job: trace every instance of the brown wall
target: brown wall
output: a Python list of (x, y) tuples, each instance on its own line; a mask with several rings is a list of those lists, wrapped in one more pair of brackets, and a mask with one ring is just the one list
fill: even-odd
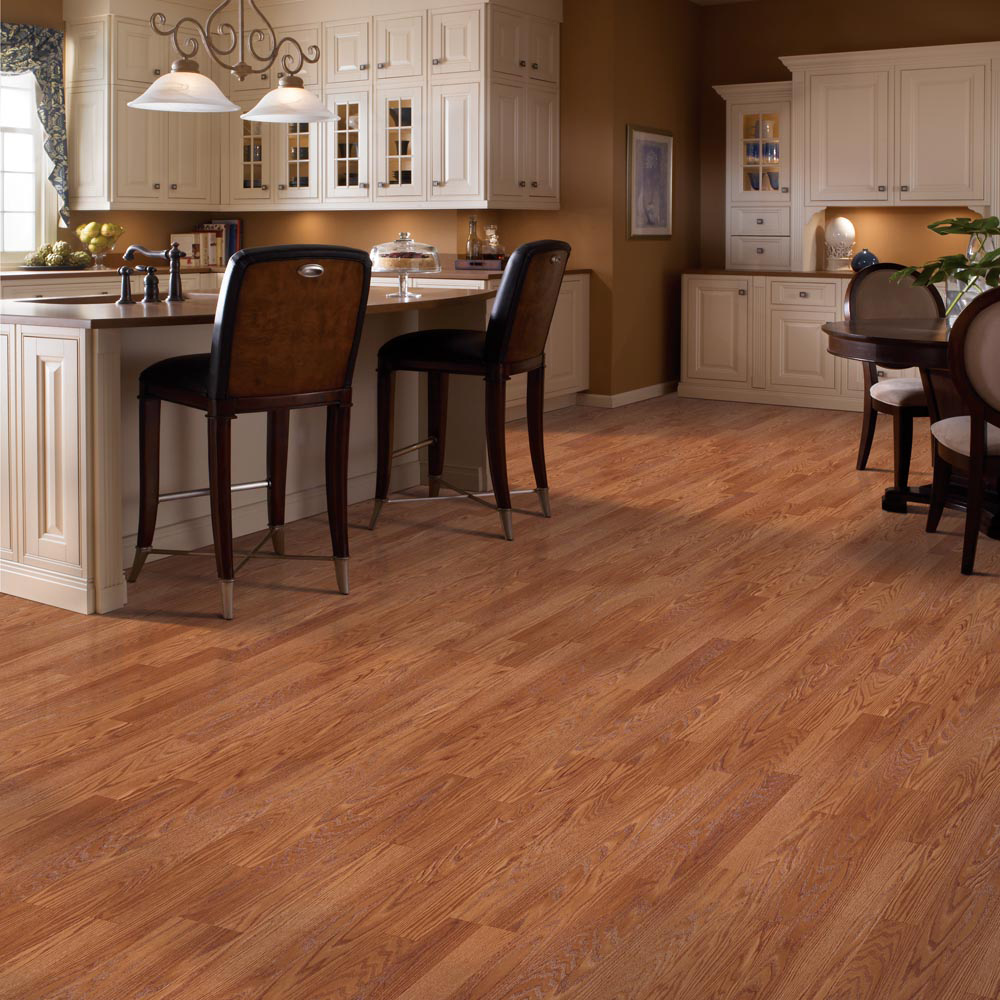
[[(973, 42), (1000, 39), (1000, 0), (952, 0), (945, 6), (934, 0), (839, 0), (835, 6), (799, 0), (756, 0), (752, 3), (704, 7), (701, 32), (702, 79), (701, 96), (701, 265), (720, 268), (725, 262), (725, 103), (711, 88), (715, 85), (791, 79), (789, 71), (779, 62), (779, 56), (844, 51)], [(950, 244), (926, 230), (926, 222), (956, 214), (953, 208), (930, 210), (837, 208), (837, 213), (849, 217), (858, 229), (859, 247), (866, 244), (881, 258), (916, 263), (949, 251)]]
[(8, 23), (21, 24), (29, 24), (62, 30), (64, 26), (62, 6), (62, 0), (4, 0), (0, 6), (0, 20)]

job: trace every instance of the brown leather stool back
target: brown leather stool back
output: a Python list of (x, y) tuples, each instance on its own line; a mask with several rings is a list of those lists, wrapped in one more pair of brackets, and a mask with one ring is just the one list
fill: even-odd
[(491, 363), (513, 363), (526, 361), (544, 354), (545, 346), (571, 248), (563, 241), (544, 240), (524, 244), (516, 249), (508, 262), (494, 305), (486, 335), (486, 360)]
[(892, 263), (879, 263), (861, 271), (851, 280), (848, 290), (845, 312), (848, 319), (877, 319), (922, 318), (933, 319), (944, 315), (944, 306), (936, 287), (915, 285), (911, 276), (897, 282), (894, 277), (897, 272), (903, 270), (903, 265)]
[(220, 293), (212, 346), (209, 396), (214, 399), (277, 397), (337, 391), (350, 386), (364, 320), (370, 282), (371, 262), (366, 252), (339, 246), (304, 245), (254, 248), (237, 252), (233, 257)]

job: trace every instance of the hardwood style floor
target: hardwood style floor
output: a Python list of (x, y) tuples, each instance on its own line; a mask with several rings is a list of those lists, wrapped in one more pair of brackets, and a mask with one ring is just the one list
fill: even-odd
[[(868, 473), (854, 471), (859, 415), (667, 398), (612, 411), (581, 409), (548, 415), (547, 442), (554, 519), (515, 513), (515, 543), (500, 540), (496, 515), (471, 503), (387, 507), (375, 534), (364, 531), (370, 505), (351, 508), (352, 596), (337, 595), (332, 564), (253, 562), (236, 583), (236, 621), (221, 622), (212, 560), (176, 558), (149, 564), (123, 613), (92, 619), (0, 598), (2, 757), (0, 995), (18, 1000), (328, 1000), (332, 998), (678, 1000), (983, 1000), (1000, 997), (1000, 544), (982, 538), (975, 577), (959, 575), (962, 517), (947, 511), (939, 536), (925, 535), (923, 514), (883, 514), (878, 498), (890, 479), (891, 435), (879, 432)], [(289, 526), (288, 551), (328, 552), (327, 523), (322, 516)], [(523, 423), (508, 429), (512, 485), (531, 483)], [(918, 421), (912, 482), (928, 476), (927, 422)]]

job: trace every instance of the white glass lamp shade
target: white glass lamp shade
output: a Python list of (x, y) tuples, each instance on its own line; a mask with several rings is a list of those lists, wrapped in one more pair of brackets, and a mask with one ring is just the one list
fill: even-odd
[(197, 71), (197, 64), (189, 60), (177, 60), (171, 72), (156, 79), (143, 94), (128, 103), (129, 107), (143, 110), (212, 113), (239, 111), (239, 106), (228, 99), (211, 79)]
[(245, 120), (278, 123), (323, 122), (337, 119), (334, 113), (328, 109), (318, 97), (303, 87), (300, 79), (296, 77), (285, 77), (280, 80), (278, 88), (266, 93), (253, 108), (239, 117)]
[(825, 232), (827, 242), (833, 243), (837, 242), (849, 244), (854, 244), (856, 237), (856, 231), (852, 222), (845, 217), (836, 217), (827, 224)]

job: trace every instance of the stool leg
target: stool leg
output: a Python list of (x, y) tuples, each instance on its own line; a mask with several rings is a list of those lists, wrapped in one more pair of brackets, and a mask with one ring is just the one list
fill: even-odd
[(865, 470), (868, 461), (874, 438), (878, 413), (873, 407), (870, 395), (866, 392), (865, 396), (861, 435), (856, 465), (857, 470)]
[(427, 376), (428, 411), (428, 436), (434, 438), (434, 443), (430, 444), (428, 458), (429, 496), (438, 496), (440, 492), (440, 481), (443, 474), (447, 415), (448, 375), (444, 372), (429, 372)]
[(268, 523), (272, 531), (272, 544), (276, 554), (284, 554), (284, 535), (289, 423), (290, 411), (286, 409), (267, 412), (267, 476), (269, 483), (267, 491)]
[(903, 491), (907, 489), (909, 469), (912, 449), (913, 423), (912, 414), (904, 409), (894, 414), (893, 419), (894, 445), (894, 483), (896, 490)]
[(545, 517), (551, 517), (551, 511), (544, 452), (543, 433), (544, 389), (544, 366), (529, 372), (527, 376), (527, 425), (532, 466), (541, 508)]
[(966, 513), (961, 569), (962, 574), (971, 575), (974, 571), (974, 565), (980, 527), (984, 489), (985, 430), (980, 426), (978, 434), (973, 420), (973, 435), (967, 484)]
[(377, 388), (377, 471), (375, 499), (369, 529), (374, 530), (379, 515), (389, 492), (392, 461), (395, 373), (392, 369), (378, 369)]
[(947, 497), (947, 491), (952, 475), (952, 466), (940, 456), (936, 447), (932, 445), (933, 453), (933, 480), (926, 527), (928, 533), (936, 532), (943, 512)]
[(153, 543), (158, 508), (160, 424), (161, 402), (159, 398), (142, 394), (140, 398), (139, 411), (139, 448), (140, 470), (139, 499), (139, 520), (134, 561), (127, 575), (128, 582), (135, 583)]
[(347, 519), (347, 489), (350, 413), (350, 407), (342, 405), (327, 406), (326, 457), (326, 484), (328, 516), (338, 586), (342, 594), (347, 595), (349, 591), (348, 566), (349, 557)]
[(511, 502), (508, 481), (505, 442), (505, 412), (506, 380), (501, 377), (486, 379), (486, 435), (489, 465), (497, 507), (506, 540), (513, 540)]
[(231, 496), (231, 417), (219, 417), (209, 416), (207, 420), (209, 461), (211, 514), (214, 545), (222, 602), (222, 617), (230, 621), (234, 615), (234, 573)]

